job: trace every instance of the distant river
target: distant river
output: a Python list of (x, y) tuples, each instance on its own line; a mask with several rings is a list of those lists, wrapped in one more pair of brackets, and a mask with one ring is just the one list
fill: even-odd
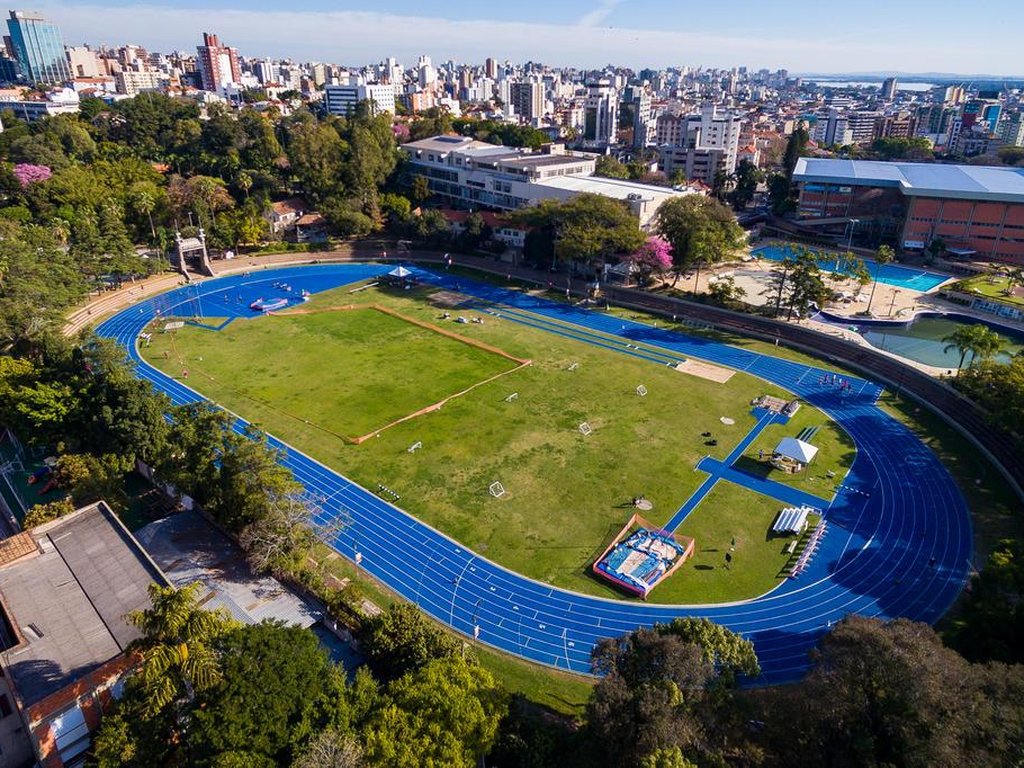
[[(811, 78), (804, 78), (808, 82), (812, 82), (822, 86), (849, 88), (881, 87), (881, 81), (863, 81)], [(937, 87), (938, 83), (914, 82), (910, 82), (904, 83), (897, 78), (897, 90), (921, 92), (927, 91)]]

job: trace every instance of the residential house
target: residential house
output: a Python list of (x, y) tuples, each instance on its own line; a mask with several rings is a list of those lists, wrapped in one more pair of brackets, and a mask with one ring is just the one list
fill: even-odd
[(128, 613), (151, 607), (148, 589), (151, 584), (169, 585), (168, 580), (106, 504), (99, 502), (0, 542), (0, 751), (0, 765), (11, 768), (36, 764), (45, 768), (82, 765), (103, 710), (117, 694), (122, 676), (137, 660), (127, 649), (142, 633), (125, 619)]

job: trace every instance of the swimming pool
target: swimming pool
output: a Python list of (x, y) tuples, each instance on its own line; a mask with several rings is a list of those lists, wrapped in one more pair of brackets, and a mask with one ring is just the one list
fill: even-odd
[[(1004, 351), (994, 358), (1001, 362), (1008, 362), (1011, 356), (1024, 350), (1024, 335), (1007, 328), (997, 326), (963, 315), (922, 315), (908, 324), (897, 325), (881, 324), (864, 324), (859, 327), (859, 332), (871, 345), (915, 361), (940, 368), (955, 369), (959, 364), (960, 353), (955, 349), (945, 350), (949, 344), (943, 340), (950, 335), (959, 327), (965, 325), (984, 324), (998, 332), (1004, 342)], [(971, 355), (967, 354), (964, 365), (971, 363)]]
[[(949, 276), (923, 270), (892, 264), (879, 265), (870, 259), (864, 259), (865, 263), (874, 278), (879, 282), (919, 292), (927, 292), (951, 278)], [(780, 261), (794, 256), (794, 247), (782, 245), (769, 245), (756, 248), (750, 253), (757, 258)], [(819, 254), (818, 263), (824, 271), (837, 272), (849, 275), (850, 271), (840, 264), (835, 254), (809, 249)]]

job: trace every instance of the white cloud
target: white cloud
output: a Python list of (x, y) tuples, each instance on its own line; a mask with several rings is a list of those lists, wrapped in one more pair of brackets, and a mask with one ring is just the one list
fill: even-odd
[(611, 13), (623, 0), (599, 0), (598, 7), (583, 15), (577, 23), (580, 26), (596, 26), (606, 19)]
[[(763, 35), (733, 36), (729, 34), (637, 29), (473, 19), (457, 20), (354, 11), (323, 12), (177, 8), (149, 5), (125, 7), (61, 4), (39, 8), (60, 26), (69, 45), (82, 42), (116, 44), (132, 42), (157, 51), (193, 50), (203, 31), (214, 32), (244, 55), (280, 57), (357, 65), (395, 56), (408, 65), (418, 54), (429, 54), (437, 61), (449, 59), (479, 62), (489, 56), (517, 61), (543, 61), (553, 65), (595, 67), (610, 63), (636, 67), (660, 67), (683, 64), (714, 66), (786, 67), (794, 71), (833, 71), (837, 69), (974, 70), (1007, 71), (1017, 65), (1006, 47), (989, 45), (986, 50), (974, 50), (965, 45), (953, 50), (935, 44), (911, 57), (905, 42), (897, 43), (835, 41), (814, 37), (771, 38)], [(607, 1), (592, 13), (611, 9)]]

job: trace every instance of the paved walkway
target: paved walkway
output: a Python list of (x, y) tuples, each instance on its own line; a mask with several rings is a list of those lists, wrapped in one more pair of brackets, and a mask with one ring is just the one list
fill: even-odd
[(775, 423), (786, 423), (788, 417), (758, 407), (754, 412), (758, 420), (748, 433), (744, 436), (722, 463), (706, 457), (698, 463), (697, 468), (710, 474), (709, 476), (683, 504), (663, 528), (674, 532), (690, 513), (698, 506), (719, 480), (724, 478), (724, 471), (740, 458), (745, 450), (768, 425)]

